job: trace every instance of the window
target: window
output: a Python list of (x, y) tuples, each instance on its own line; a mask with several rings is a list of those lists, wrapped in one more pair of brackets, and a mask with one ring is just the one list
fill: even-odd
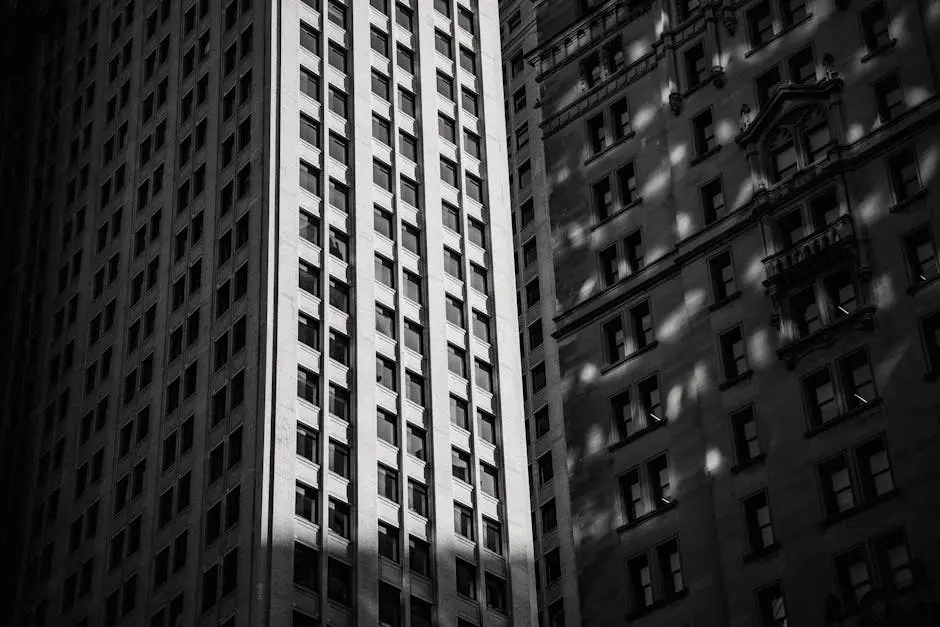
[[(409, 538), (409, 563), (411, 571), (420, 575), (429, 576), (430, 572), (430, 547), (428, 543), (411, 535)], [(414, 625), (414, 613), (412, 613), (412, 622)], [(427, 625), (430, 626), (430, 621)]]
[(328, 92), (329, 102), (328, 100), (329, 110), (336, 114), (340, 117), (346, 119), (348, 115), (348, 104), (347, 95), (340, 90), (330, 85)]
[(456, 478), (467, 483), (471, 483), (470, 454), (453, 447), (452, 452), (452, 475)]
[(709, 259), (709, 267), (714, 301), (717, 303), (724, 301), (737, 292), (731, 255), (730, 251), (725, 251)]
[(301, 67), (300, 70), (299, 86), (300, 92), (316, 101), (320, 102), (320, 81), (318, 76), (308, 69)]
[(651, 488), (652, 502), (652, 508), (659, 509), (668, 506), (672, 500), (672, 491), (667, 454), (663, 454), (647, 463), (646, 469)]
[(453, 78), (439, 71), (438, 70), (436, 83), (438, 94), (450, 101), (454, 101), (455, 97), (455, 87)]
[(869, 52), (872, 53), (886, 46), (892, 41), (889, 29), (889, 18), (884, 0), (877, 0), (860, 13), (864, 43)]
[(397, 387), (396, 366), (394, 362), (381, 356), (376, 356), (376, 381), (383, 386), (397, 392)]
[(419, 325), (405, 318), (404, 325), (404, 339), (406, 348), (414, 351), (419, 354), (423, 354), (423, 328)]
[(463, 263), (461, 254), (448, 248), (444, 248), (444, 269), (447, 274), (458, 279), (463, 279)]
[(626, 336), (622, 317), (618, 317), (604, 324), (603, 329), (603, 333), (608, 364), (612, 364), (618, 362), (626, 356)]
[(297, 586), (314, 592), (318, 592), (319, 586), (319, 553), (311, 547), (295, 541), (294, 546), (293, 583)]
[(457, 592), (462, 595), (471, 599), (477, 599), (477, 580), (476, 567), (468, 562), (458, 558), (456, 560), (456, 572)]
[(318, 433), (314, 430), (298, 423), (296, 430), (296, 454), (313, 463), (318, 463), (319, 459), (319, 454)]
[(645, 266), (645, 262), (641, 231), (638, 229), (624, 239), (624, 256), (628, 274), (632, 274), (639, 271)]
[(429, 517), (429, 505), (427, 487), (413, 480), (409, 479), (408, 487), (409, 489), (409, 509), (419, 515), (425, 517)]
[(783, 81), (780, 70), (778, 66), (774, 67), (758, 77), (755, 82), (756, 86), (758, 106), (763, 107), (768, 103), (774, 94), (776, 89)]
[(764, 0), (756, 5), (746, 13), (746, 17), (748, 37), (752, 48), (758, 47), (769, 41), (773, 36), (773, 18), (769, 0)]
[(374, 205), (374, 227), (376, 232), (385, 237), (393, 241), (396, 239), (395, 234), (395, 228), (394, 219), (392, 215), (377, 205)]
[(378, 491), (379, 495), (397, 503), (399, 502), (398, 482), (398, 472), (379, 463), (377, 472), (378, 478)]
[(300, 115), (300, 138), (304, 141), (314, 146), (319, 147), (320, 143), (320, 130), (319, 123), (315, 120), (302, 113)]
[(540, 290), (538, 279), (537, 277), (525, 285), (525, 300), (527, 308), (531, 308), (539, 302), (540, 298)]
[(349, 307), (349, 287), (345, 284), (334, 278), (330, 278), (329, 285), (329, 302), (331, 306), (344, 313), (348, 313)]
[(537, 469), (539, 481), (539, 485), (542, 486), (549, 482), (553, 479), (553, 463), (551, 455), (551, 451), (540, 456), (537, 461)]
[(297, 393), (300, 398), (315, 405), (318, 405), (318, 376), (305, 368), (298, 366), (297, 383)]
[(426, 434), (425, 430), (409, 423), (407, 426), (407, 452), (418, 459), (423, 461), (427, 461), (427, 453)]
[(497, 443), (497, 421), (495, 416), (481, 410), (478, 410), (479, 427), (478, 434), (482, 440), (495, 446)]
[(474, 518), (472, 510), (459, 504), (454, 504), (454, 517), (455, 531), (458, 535), (473, 541), (475, 536), (474, 531)]
[(350, 538), (350, 509), (349, 505), (330, 497), (328, 507), (328, 526), (329, 530), (344, 538)]
[(484, 533), (484, 545), (486, 549), (498, 554), (502, 554), (502, 540), (501, 523), (483, 517)]
[(620, 207), (624, 208), (628, 206), (639, 199), (635, 170), (633, 162), (631, 162), (617, 170), (617, 179), (620, 196)]
[(390, 54), (389, 42), (388, 35), (377, 28), (373, 26), (370, 31), (370, 36), (371, 46), (373, 50), (385, 58), (389, 58)]
[(468, 431), (470, 430), (470, 425), (468, 407), (466, 401), (450, 395), (450, 415), (451, 423), (459, 427)]
[(474, 21), (474, 17), (472, 11), (459, 4), (458, 5), (458, 26), (471, 34), (475, 34)]
[(872, 370), (870, 366), (867, 351), (861, 349), (839, 360), (839, 365), (845, 405), (849, 411), (869, 404), (877, 397)]
[(350, 606), (351, 596), (351, 586), (352, 570), (350, 566), (333, 558), (329, 558), (327, 573), (328, 578), (327, 593), (328, 599), (336, 602), (342, 605)]
[(859, 546), (835, 557), (834, 562), (839, 588), (844, 606), (850, 609), (858, 608), (865, 595), (872, 590), (873, 584), (866, 555), (863, 546)]
[(488, 608), (497, 612), (505, 614), (507, 610), (506, 587), (506, 582), (501, 578), (488, 572), (484, 573), (484, 579), (486, 595), (486, 603)]
[(883, 437), (879, 436), (858, 446), (854, 452), (859, 474), (862, 497), (867, 500), (875, 499), (888, 494), (894, 490), (895, 486), (885, 441)]
[(598, 154), (606, 148), (607, 144), (607, 132), (603, 112), (587, 120), (587, 130), (590, 150), (592, 154)]
[(416, 114), (416, 99), (414, 94), (407, 90), (399, 86), (398, 95), (399, 93), (399, 106), (401, 113), (414, 118)]
[(378, 547), (379, 555), (396, 563), (399, 563), (399, 555), (400, 551), (399, 546), (399, 531), (397, 527), (383, 521), (378, 521)]
[(413, 162), (417, 162), (417, 139), (404, 131), (400, 131), (399, 136), (399, 146), (400, 154), (405, 158)]
[(921, 331), (923, 335), (928, 368), (931, 373), (937, 373), (940, 369), (940, 311), (929, 315), (921, 321)]
[(825, 462), (819, 466), (819, 474), (822, 487), (824, 506), (828, 518), (834, 518), (853, 509), (856, 504), (856, 498), (846, 455), (843, 453)]
[(405, 382), (406, 388), (406, 399), (418, 405), (423, 406), (425, 402), (425, 397), (424, 378), (420, 375), (406, 370)]
[(921, 189), (916, 159), (912, 149), (906, 149), (896, 154), (888, 159), (888, 165), (889, 175), (895, 198), (896, 203), (900, 204), (914, 197)]
[(881, 79), (874, 84), (874, 88), (876, 105), (879, 120), (884, 123), (896, 118), (906, 109), (906, 105), (898, 75), (895, 73)]
[(684, 52), (683, 57), (685, 68), (686, 81), (687, 89), (692, 89), (704, 83), (707, 77), (708, 68), (706, 61), (706, 57), (703, 43), (699, 42)]
[(761, 447), (757, 432), (757, 425), (753, 408), (747, 407), (732, 413), (731, 418), (735, 452), (738, 464), (742, 464), (757, 459), (761, 454)]
[(787, 61), (787, 65), (790, 81), (797, 84), (815, 83), (816, 79), (815, 66), (815, 61), (811, 47), (807, 47), (791, 56)]
[[(422, 301), (422, 281), (420, 277), (406, 270), (403, 273), (405, 291), (405, 296), (409, 299), (420, 304)], [(405, 238), (404, 233), (408, 232), (403, 230), (403, 241)]]
[(799, 335), (804, 336), (822, 327), (823, 326), (820, 309), (815, 292), (814, 287), (810, 286), (796, 293), (790, 300), (790, 311), (792, 320)]
[(451, 37), (439, 29), (435, 29), (434, 42), (436, 51), (449, 59), (453, 60), (453, 41)]
[(396, 274), (394, 264), (392, 261), (378, 255), (375, 256), (374, 267), (375, 277), (378, 282), (392, 289), (395, 289), (396, 283)]
[(594, 204), (595, 212), (598, 221), (603, 221), (613, 214), (613, 195), (609, 178), (605, 177), (604, 179), (595, 183), (592, 187), (592, 196)]
[(313, 523), (317, 523), (317, 493), (316, 489), (298, 481), (296, 485), (295, 515)]
[(374, 69), (371, 74), (371, 85), (372, 93), (386, 101), (391, 101), (390, 86), (390, 82), (388, 78)]
[(328, 64), (341, 72), (346, 74), (347, 68), (347, 54), (345, 48), (332, 41), (329, 41), (328, 46)]
[(715, 128), (712, 111), (710, 108), (705, 111), (697, 115), (692, 119), (693, 133), (693, 137), (696, 154), (701, 157), (706, 155), (717, 148), (718, 146), (715, 134)]
[(725, 381), (731, 381), (746, 374), (749, 369), (746, 348), (741, 325), (723, 333), (719, 337), (719, 341), (722, 365)]
[(905, 590), (914, 583), (914, 573), (912, 567), (912, 561), (907, 546), (905, 535), (902, 529), (897, 529), (875, 539), (872, 543), (876, 566), (880, 576), (881, 585), (897, 591)]
[(494, 498), (499, 499), (500, 495), (499, 474), (496, 468), (485, 463), (481, 462), (480, 467), (480, 480), (481, 488), (484, 493)]
[(757, 591), (756, 594), (761, 623), (761, 627), (787, 627), (788, 623), (787, 614), (782, 585), (778, 581)]
[(772, 524), (767, 492), (764, 490), (747, 498), (743, 503), (750, 550), (752, 554), (757, 554), (767, 550), (775, 544), (775, 538)]
[(398, 419), (396, 415), (382, 410), (378, 410), (377, 415), (376, 426), (378, 438), (395, 447), (398, 447)]

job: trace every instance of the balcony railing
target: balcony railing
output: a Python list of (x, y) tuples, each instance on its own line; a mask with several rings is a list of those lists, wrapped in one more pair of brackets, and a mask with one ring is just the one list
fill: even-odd
[(785, 249), (764, 259), (763, 261), (767, 278), (765, 284), (778, 281), (788, 276), (802, 274), (804, 270), (815, 267), (819, 264), (824, 264), (830, 256), (843, 250), (854, 242), (855, 234), (852, 217), (844, 214), (837, 221), (823, 229), (803, 238)]

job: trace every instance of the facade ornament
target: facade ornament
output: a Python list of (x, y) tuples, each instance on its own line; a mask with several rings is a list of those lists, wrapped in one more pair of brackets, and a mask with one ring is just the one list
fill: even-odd
[(726, 10), (722, 22), (729, 37), (734, 37), (736, 32), (737, 24), (737, 19), (733, 10)]
[(725, 73), (723, 67), (719, 65), (716, 65), (711, 68), (711, 75), (713, 83), (717, 89), (722, 89), (725, 85)]
[(752, 121), (752, 112), (750, 106), (747, 104), (742, 104), (740, 111), (740, 129), (743, 133), (749, 126)]
[(834, 59), (831, 53), (826, 52), (823, 57), (823, 65), (827, 80), (828, 79), (833, 79), (838, 77), (838, 72), (834, 68)]
[(673, 114), (677, 116), (681, 113), (683, 106), (683, 97), (678, 91), (674, 91), (669, 94), (669, 105), (671, 110)]

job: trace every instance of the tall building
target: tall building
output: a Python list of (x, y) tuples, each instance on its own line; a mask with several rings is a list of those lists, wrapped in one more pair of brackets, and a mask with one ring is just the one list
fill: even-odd
[(940, 529), (935, 522), (940, 484), (940, 311), (935, 200), (940, 146), (938, 80), (940, 7), (936, 2), (865, 0), (586, 0), (577, 2), (501, 2), (517, 251), (517, 275), (527, 383), (527, 420), (541, 625), (636, 625), (692, 626), (875, 625), (885, 612), (900, 624), (940, 624)]
[(4, 351), (2, 431), (5, 599), (5, 626), (366, 625), (531, 625), (535, 604), (511, 242), (496, 0), (186, 0), (76, 0), (69, 2), (4, 3), (4, 76), (0, 175), (8, 204), (4, 216)]

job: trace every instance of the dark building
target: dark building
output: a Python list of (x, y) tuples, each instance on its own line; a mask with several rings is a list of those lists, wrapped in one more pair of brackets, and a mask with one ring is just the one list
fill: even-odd
[[(940, 7), (937, 3), (845, 0), (501, 2), (510, 131), (527, 119), (532, 137), (513, 165), (530, 163), (536, 184), (523, 183), (518, 169), (513, 185), (522, 328), (538, 320), (554, 339), (525, 352), (531, 471), (542, 625), (750, 626), (891, 624), (932, 625), (940, 623), (940, 506), (940, 288), (937, 253), (940, 140), (938, 82)], [(542, 305), (529, 309), (528, 284), (540, 274)], [(515, 107), (515, 89), (527, 84), (529, 110)], [(506, 37), (521, 21), (535, 34)], [(524, 47), (526, 78), (515, 58)]]

